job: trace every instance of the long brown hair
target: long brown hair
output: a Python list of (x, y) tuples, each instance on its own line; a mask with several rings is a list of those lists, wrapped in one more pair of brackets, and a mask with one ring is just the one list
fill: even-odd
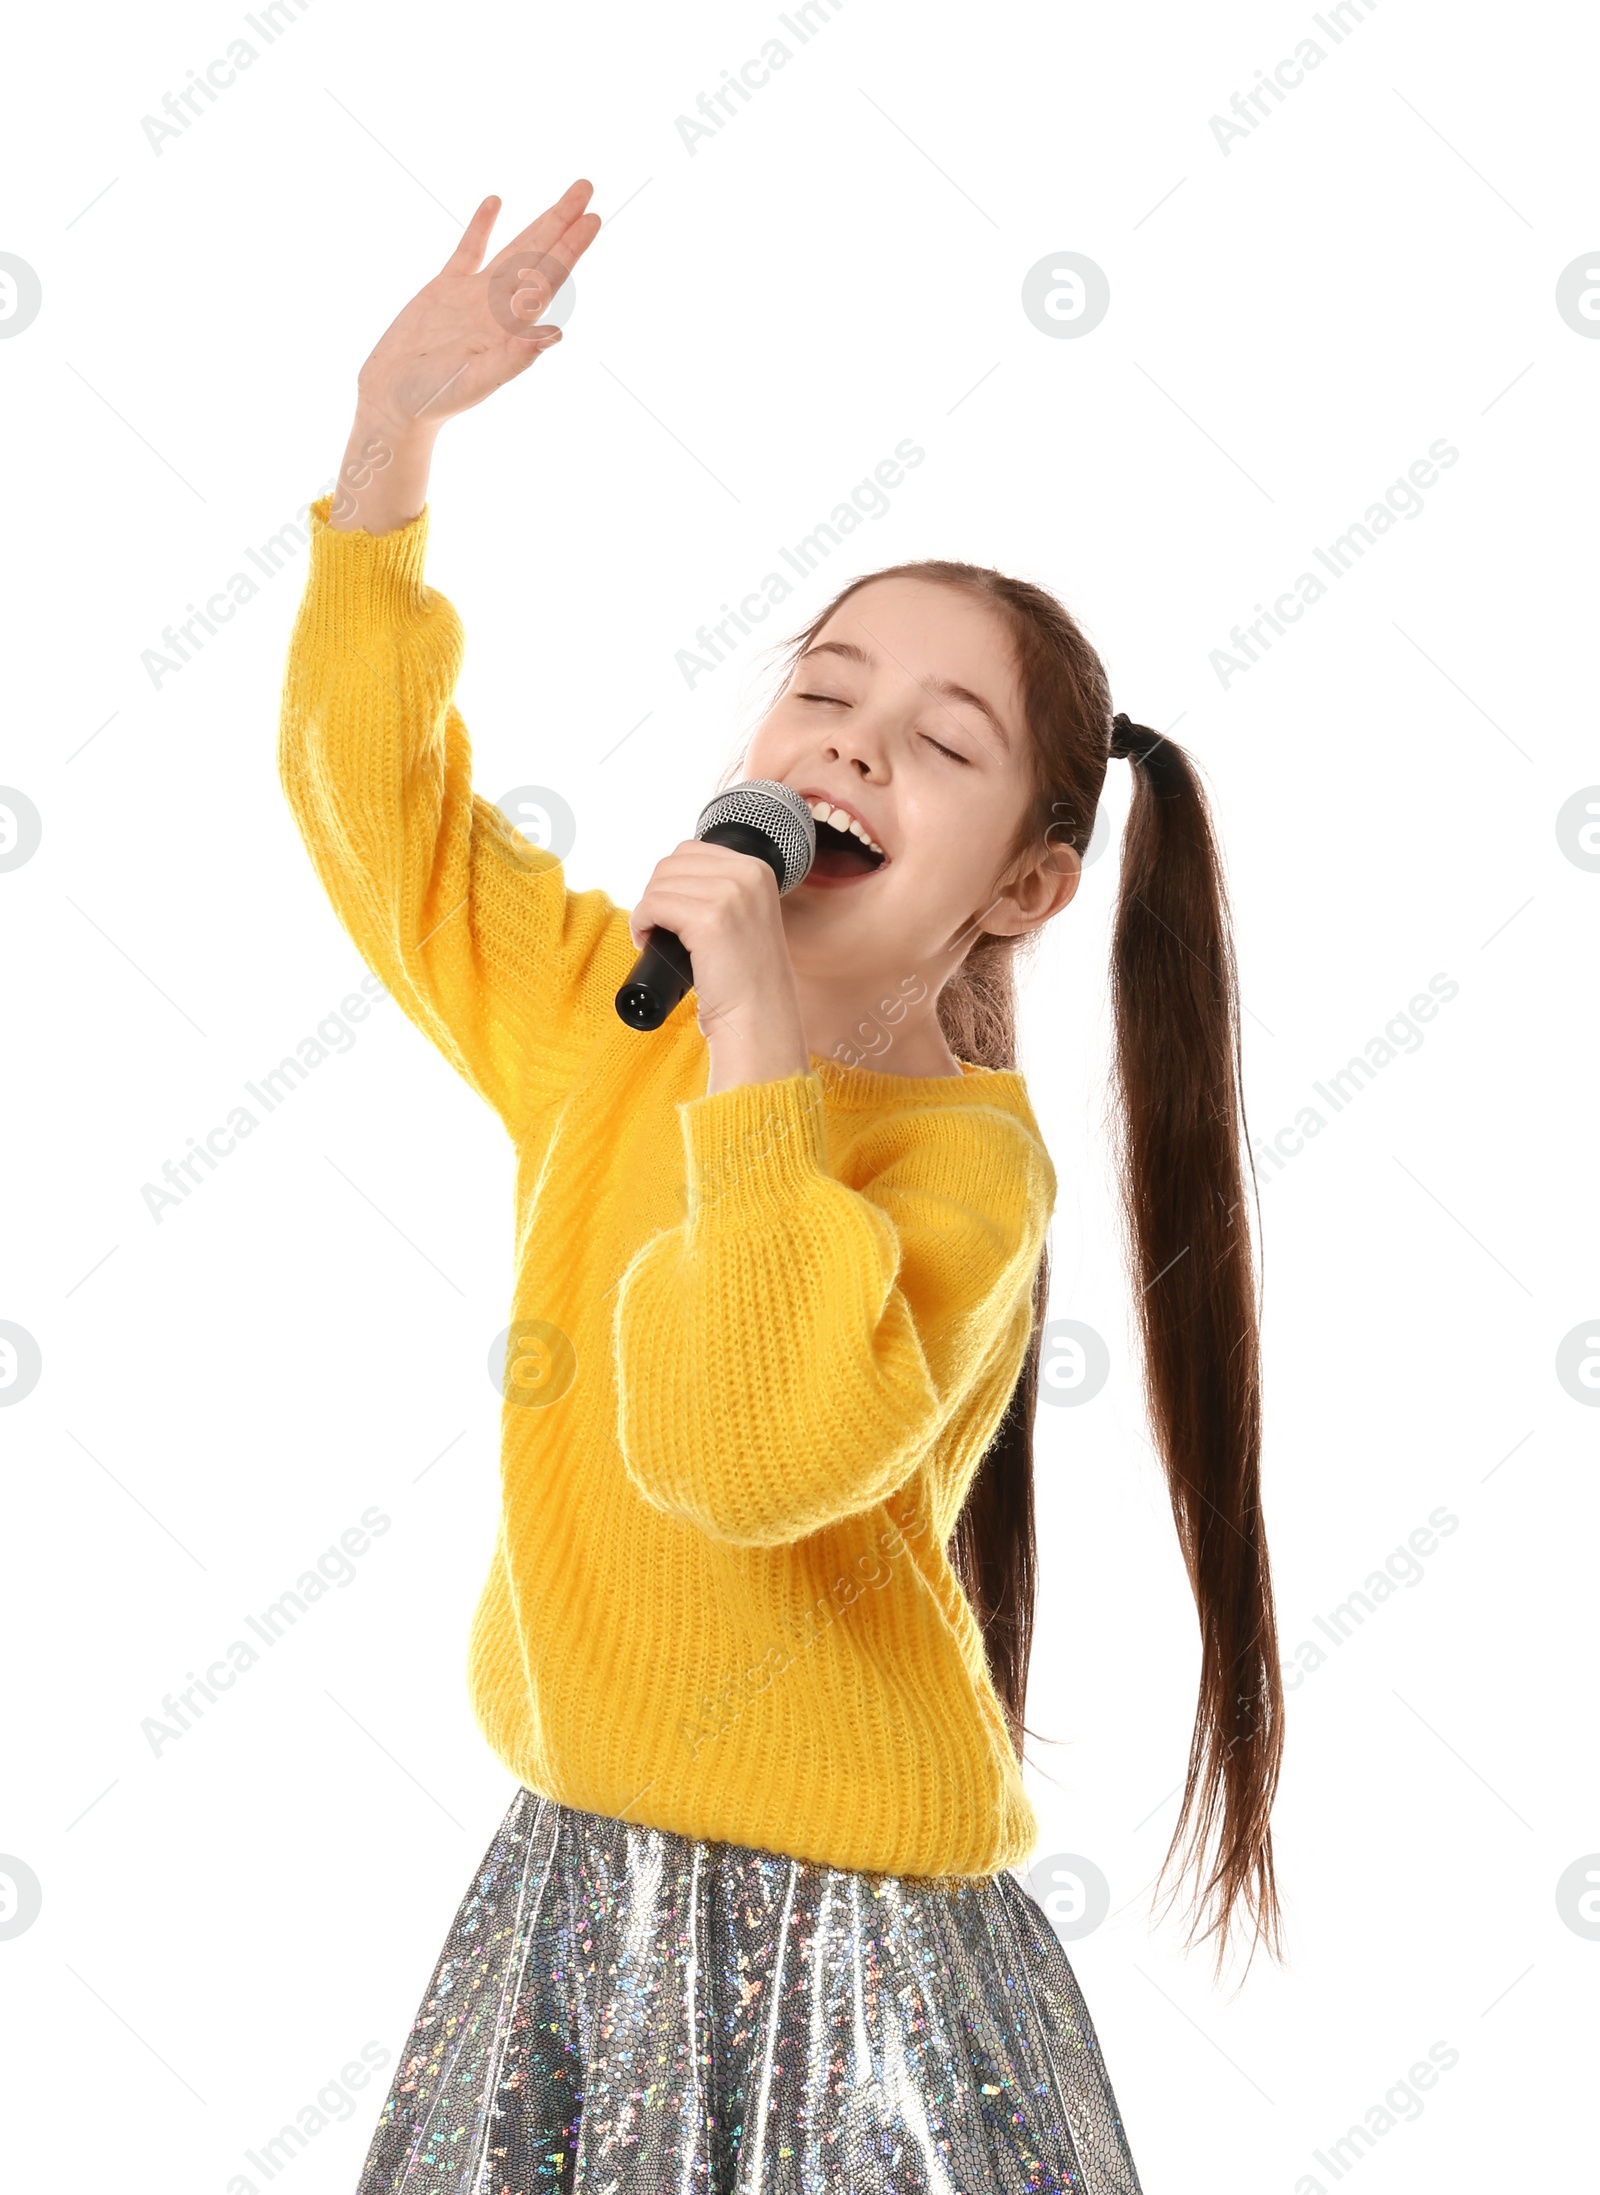
[[(1113, 717), (1108, 677), (1099, 656), (1061, 603), (1036, 585), (965, 563), (924, 559), (863, 576), (844, 588), (787, 647), (789, 670), (849, 596), (877, 579), (904, 578), (958, 588), (998, 612), (1012, 640), (1031, 739), (1031, 796), (996, 879), (1044, 845), (1087, 850), (1111, 752), (1128, 753), (1133, 773), (1112, 945), (1116, 1146), (1129, 1257), (1138, 1303), (1148, 1407), (1200, 1622), (1200, 1683), (1182, 1806), (1161, 1876), (1189, 1838), (1174, 1891), (1217, 1839), (1190, 1921), (1216, 1906), (1200, 1940), (1215, 1934), (1219, 1974), (1235, 1907), (1242, 1902), (1255, 1938), (1283, 1956), (1269, 1822), (1282, 1757), (1283, 1694), (1260, 1487), (1261, 1397), (1256, 1266), (1243, 1180), (1249, 1145), (1243, 1106), (1237, 983), (1226, 889), (1206, 798), (1188, 755), (1170, 739)], [(1036, 1579), (1032, 1435), (1049, 1273), (1047, 1250), (1035, 1275), (1031, 1340), (1006, 1413), (974, 1479), (948, 1553), (982, 1629), (992, 1678), (1020, 1761), (1032, 1634)], [(957, 1057), (983, 1067), (1016, 1069), (1016, 955), (1035, 941), (980, 932), (935, 1002), (945, 1040)]]

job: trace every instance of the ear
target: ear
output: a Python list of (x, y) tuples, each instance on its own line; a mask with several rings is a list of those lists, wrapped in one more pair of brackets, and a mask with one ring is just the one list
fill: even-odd
[(1082, 857), (1075, 847), (1050, 840), (1048, 836), (1042, 850), (1026, 858), (1017, 873), (997, 887), (992, 905), (978, 920), (979, 931), (998, 936), (1020, 936), (1040, 927), (1070, 902), (1077, 891), (1083, 871)]

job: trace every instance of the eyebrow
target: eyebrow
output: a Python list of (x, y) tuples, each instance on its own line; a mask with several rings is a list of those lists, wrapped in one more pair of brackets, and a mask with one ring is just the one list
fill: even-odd
[[(1006, 752), (1010, 753), (1010, 741), (1005, 728), (993, 708), (980, 696), (960, 684), (946, 680), (916, 680), (922, 690), (935, 697), (964, 703), (976, 709), (992, 726)], [(874, 666), (874, 658), (857, 644), (839, 641), (815, 643), (801, 658), (802, 662), (815, 654), (834, 653), (869, 668)]]

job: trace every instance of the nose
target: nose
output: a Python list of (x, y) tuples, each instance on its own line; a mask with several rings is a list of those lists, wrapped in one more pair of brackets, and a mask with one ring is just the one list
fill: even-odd
[(884, 766), (885, 736), (867, 708), (859, 707), (851, 712), (848, 723), (839, 727), (839, 736), (826, 741), (823, 752), (831, 759), (837, 759), (869, 781), (883, 781), (888, 775)]

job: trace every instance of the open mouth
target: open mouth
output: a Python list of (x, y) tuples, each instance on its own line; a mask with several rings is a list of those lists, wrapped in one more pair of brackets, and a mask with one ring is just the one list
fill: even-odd
[(869, 847), (852, 832), (840, 829), (827, 822), (817, 821), (815, 825), (816, 853), (805, 882), (835, 885), (853, 883), (883, 867), (887, 857)]

